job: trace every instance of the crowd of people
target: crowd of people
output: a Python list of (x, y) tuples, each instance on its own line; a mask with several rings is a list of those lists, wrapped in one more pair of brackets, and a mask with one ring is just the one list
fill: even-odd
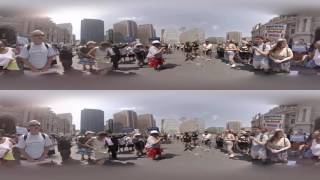
[[(260, 161), (263, 163), (288, 163), (289, 156), (298, 156), (299, 159), (310, 159), (314, 160), (316, 165), (320, 164), (320, 132), (316, 131), (309, 135), (299, 132), (292, 132), (286, 135), (282, 129), (278, 129), (270, 131), (264, 128), (253, 128), (252, 131), (246, 131), (242, 130), (236, 133), (232, 130), (227, 130), (222, 133), (216, 134), (215, 135), (211, 134), (206, 131), (203, 133), (201, 138), (198, 138), (198, 133), (194, 132), (190, 133), (186, 132), (181, 136), (181, 140), (185, 145), (184, 151), (190, 150), (190, 151), (202, 144), (204, 147), (211, 148), (215, 146), (215, 148), (219, 149), (227, 154), (229, 158), (235, 158), (239, 155), (248, 157), (253, 161)], [(301, 138), (298, 140), (294, 138), (297, 136)]]
[(291, 69), (292, 64), (305, 67), (306, 68), (318, 68), (320, 65), (320, 40), (310, 45), (310, 44), (305, 43), (303, 39), (290, 45), (285, 39), (279, 39), (276, 41), (270, 41), (270, 40), (260, 36), (255, 36), (252, 41), (242, 41), (238, 43), (233, 40), (228, 40), (224, 43), (214, 44), (207, 40), (201, 45), (201, 43), (197, 41), (193, 42), (188, 42), (178, 45), (174, 45), (173, 47), (175, 51), (182, 51), (185, 55), (185, 61), (192, 61), (198, 57), (207, 59), (208, 60), (213, 60), (213, 57), (220, 59), (227, 63), (232, 68), (237, 68), (241, 64), (251, 66), (256, 71), (261, 71), (267, 73), (289, 73)]
[(126, 44), (115, 44), (112, 42), (105, 42), (97, 43), (93, 41), (88, 41), (85, 45), (79, 46), (73, 46), (50, 44), (46, 42), (44, 31), (36, 30), (30, 34), (31, 43), (13, 48), (10, 47), (5, 39), (0, 40), (0, 73), (3, 74), (10, 71), (28, 70), (32, 72), (48, 72), (53, 66), (57, 64), (59, 59), (65, 72), (67, 72), (73, 68), (74, 61), (72, 57), (76, 56), (80, 59), (78, 63), (82, 66), (82, 71), (88, 71), (99, 74), (105, 74), (110, 71), (119, 70), (119, 63), (127, 63), (136, 62), (139, 68), (141, 68), (148, 65), (158, 71), (163, 69), (164, 60), (163, 55), (168, 50), (167, 46), (163, 45), (160, 41), (156, 40), (152, 42), (150, 47), (140, 43)]
[(3, 74), (8, 71), (27, 70), (34, 72), (46, 72), (54, 65), (58, 63), (56, 59), (59, 59), (66, 73), (73, 68), (73, 57), (77, 56), (83, 71), (88, 71), (99, 74), (105, 74), (110, 71), (119, 70), (119, 63), (127, 63), (136, 62), (137, 66), (141, 68), (148, 65), (158, 71), (163, 69), (164, 59), (163, 54), (175, 51), (182, 51), (185, 55), (185, 61), (192, 61), (198, 57), (203, 57), (210, 61), (215, 57), (224, 61), (232, 68), (237, 68), (239, 64), (251, 65), (256, 71), (289, 73), (291, 69), (291, 64), (299, 65), (308, 68), (318, 68), (320, 65), (320, 40), (311, 45), (306, 44), (303, 40), (289, 45), (285, 39), (279, 39), (276, 41), (271, 41), (260, 36), (255, 36), (251, 42), (244, 41), (237, 43), (232, 40), (219, 44), (214, 44), (207, 40), (202, 45), (199, 41), (191, 42), (187, 42), (182, 44), (166, 45), (157, 40), (153, 41), (150, 46), (144, 45), (140, 43), (124, 44), (115, 44), (112, 42), (107, 42), (97, 43), (93, 41), (89, 41), (84, 45), (73, 47), (65, 45), (61, 46), (46, 43), (45, 39), (45, 35), (41, 30), (36, 30), (31, 33), (31, 43), (13, 48), (9, 47), (6, 40), (0, 40), (0, 73)]
[(62, 163), (67, 163), (74, 159), (71, 152), (73, 144), (77, 145), (78, 154), (81, 155), (80, 161), (86, 161), (91, 164), (104, 165), (107, 160), (118, 160), (118, 153), (128, 152), (132, 153), (135, 151), (137, 158), (146, 156), (154, 160), (160, 160), (162, 152), (161, 144), (164, 138), (157, 130), (152, 130), (146, 134), (136, 133), (121, 135), (108, 133), (104, 131), (96, 133), (89, 131), (85, 132), (83, 136), (78, 136), (73, 138), (60, 134), (56, 136), (49, 135), (41, 131), (41, 125), (39, 121), (35, 120), (30, 120), (28, 127), (28, 132), (24, 134), (6, 135), (4, 130), (0, 130), (0, 165), (14, 165), (18, 164), (25, 165), (45, 165), (49, 164), (54, 165), (58, 163), (52, 160), (51, 156), (55, 154), (56, 145), (61, 157)]

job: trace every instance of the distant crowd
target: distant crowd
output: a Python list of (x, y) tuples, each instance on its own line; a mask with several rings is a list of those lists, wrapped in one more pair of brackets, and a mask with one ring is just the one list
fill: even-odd
[(312, 45), (305, 43), (303, 39), (292, 44), (288, 44), (285, 39), (279, 39), (276, 41), (270, 41), (270, 40), (260, 36), (255, 36), (252, 41), (242, 41), (238, 44), (233, 40), (229, 40), (224, 43), (214, 44), (209, 41), (205, 41), (202, 45), (199, 41), (191, 42), (187, 42), (179, 45), (174, 44), (172, 48), (179, 51), (183, 51), (186, 55), (185, 61), (193, 60), (199, 57), (204, 57), (208, 60), (213, 60), (214, 57), (221, 59), (233, 68), (237, 68), (241, 64), (252, 66), (257, 71), (262, 71), (268, 73), (276, 73), (280, 72), (285, 73), (289, 73), (291, 69), (291, 65), (295, 65), (308, 68), (313, 68), (318, 69), (320, 66), (320, 41), (316, 41)]
[(320, 131), (318, 130), (309, 135), (301, 132), (295, 132), (291, 131), (287, 136), (282, 129), (278, 129), (271, 131), (262, 128), (253, 128), (252, 131), (246, 131), (242, 130), (236, 133), (232, 130), (227, 130), (222, 133), (213, 135), (205, 131), (202, 137), (198, 137), (198, 133), (194, 132), (190, 133), (186, 132), (180, 138), (185, 144), (185, 150), (191, 150), (202, 144), (210, 149), (214, 147), (223, 151), (231, 158), (236, 158), (236, 153), (239, 153), (245, 156), (249, 156), (252, 161), (260, 161), (263, 163), (288, 163), (290, 156), (298, 156), (299, 159), (311, 159), (318, 165), (320, 165)]

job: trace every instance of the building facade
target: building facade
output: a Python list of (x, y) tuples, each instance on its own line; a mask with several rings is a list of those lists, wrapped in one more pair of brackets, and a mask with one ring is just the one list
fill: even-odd
[(103, 42), (105, 38), (104, 35), (104, 21), (97, 19), (84, 19), (82, 20), (81, 21), (81, 43), (84, 44), (88, 42), (89, 41), (94, 41), (98, 43)]
[(241, 128), (241, 122), (239, 121), (228, 121), (226, 124), (226, 129), (231, 130), (233, 130), (235, 132), (240, 132)]
[(180, 129), (181, 121), (173, 119), (162, 119), (161, 131), (164, 133), (171, 134), (176, 134), (180, 132)]
[(116, 43), (129, 43), (135, 41), (137, 37), (138, 33), (138, 27), (136, 22), (131, 20), (124, 20), (113, 25), (113, 29), (114, 41)]
[(242, 33), (237, 31), (233, 31), (231, 32), (227, 32), (226, 39), (227, 40), (231, 41), (232, 40), (236, 42), (236, 43), (240, 43), (242, 39)]
[(132, 130), (136, 129), (137, 125), (138, 117), (136, 112), (131, 110), (125, 110), (114, 114), (113, 117), (113, 129), (115, 133), (121, 133), (125, 131), (130, 129)]
[(150, 44), (150, 39), (156, 37), (154, 28), (152, 24), (143, 24), (145, 25), (140, 25), (138, 26), (137, 37), (140, 41), (141, 43), (146, 45)]
[(173, 27), (168, 27), (170, 28), (163, 29), (161, 33), (163, 34), (161, 34), (162, 38), (161, 36), (161, 41), (162, 43), (171, 44), (180, 44), (180, 36), (181, 32), (177, 29)]
[(10, 44), (16, 44), (17, 42), (17, 37), (21, 37), (30, 38), (30, 33), (35, 30), (40, 30), (44, 32), (45, 34), (46, 41), (49, 43), (64, 43), (66, 44), (71, 43), (72, 39), (71, 37), (72, 35), (67, 29), (63, 28), (61, 28), (56, 24), (49, 18), (41, 17), (0, 17), (0, 39), (6, 39), (9, 43)]
[(320, 17), (318, 16), (308, 16), (302, 15), (296, 14), (298, 15), (282, 15), (278, 17), (272, 18), (269, 22), (265, 24), (261, 24), (261, 23), (253, 27), (252, 32), (252, 36), (256, 36), (257, 35), (261, 36), (266, 37), (267, 30), (266, 27), (269, 26), (273, 26), (277, 25), (282, 24), (286, 26), (284, 34), (284, 38), (291, 44), (298, 41), (302, 39), (307, 43), (312, 43), (316, 41), (320, 40)]
[(108, 132), (112, 133), (114, 131), (113, 128), (113, 119), (110, 119), (106, 121), (105, 126), (105, 130)]
[[(68, 39), (70, 39), (70, 43), (69, 41), (68, 43), (72, 44), (74, 43), (73, 32), (73, 28), (71, 23), (64, 23), (60, 24), (57, 24), (57, 25), (59, 28), (67, 30), (69, 36)], [(65, 42), (63, 43), (67, 43), (68, 42)]]
[(64, 114), (59, 114), (55, 115), (60, 119), (61, 129), (63, 130), (59, 132), (63, 132), (63, 134), (67, 135), (71, 135), (73, 134), (73, 130), (72, 121), (73, 120), (72, 115), (71, 113), (62, 113)]
[(0, 129), (4, 129), (11, 133), (15, 133), (15, 127), (17, 126), (24, 127), (28, 127), (28, 122), (32, 120), (38, 120), (41, 124), (41, 130), (46, 133), (50, 133), (57, 134), (61, 133), (71, 135), (72, 118), (64, 118), (67, 116), (60, 116), (55, 113), (48, 107), (36, 107), (14, 106), (10, 106), (8, 107), (0, 107)]
[[(291, 131), (301, 131), (306, 133), (310, 133), (318, 129), (320, 129), (320, 105), (314, 104), (295, 104), (291, 105), (281, 105), (272, 109), (267, 113), (263, 115), (259, 116), (262, 118), (258, 119), (259, 118), (254, 118), (251, 124), (256, 126), (254, 127), (263, 127), (268, 128), (265, 123), (266, 119), (266, 117), (271, 116), (275, 117), (278, 116), (278, 121), (274, 121), (272, 126), (278, 126), (276, 127), (283, 129), (287, 134)], [(262, 123), (258, 123), (259, 119)], [(281, 128), (279, 124), (283, 124), (281, 126)]]
[(188, 30), (187, 30), (181, 33), (179, 37), (179, 42), (181, 43), (192, 42), (196, 41), (201, 43), (205, 41), (205, 31), (203, 29), (197, 28), (193, 28)]
[(137, 125), (136, 129), (140, 129), (139, 130), (141, 133), (146, 132), (147, 132), (148, 128), (156, 127), (156, 122), (152, 114), (140, 114), (142, 115), (138, 115)]
[(205, 126), (204, 121), (197, 118), (193, 118), (191, 119), (184, 119), (181, 123), (179, 129), (180, 133), (189, 132), (203, 132), (205, 128)]
[(114, 34), (113, 29), (109, 29), (106, 31), (105, 40), (109, 42), (114, 42)]
[(95, 132), (104, 131), (104, 111), (96, 109), (85, 109), (81, 110), (81, 126), (80, 130), (82, 134), (83, 133), (86, 131), (91, 131)]

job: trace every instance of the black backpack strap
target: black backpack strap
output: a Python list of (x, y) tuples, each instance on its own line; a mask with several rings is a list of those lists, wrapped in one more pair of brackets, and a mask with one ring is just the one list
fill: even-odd
[[(28, 134), (27, 134), (23, 135), (24, 142), (25, 140), (26, 142), (28, 135)], [(42, 136), (44, 140), (46, 139), (46, 135), (43, 133), (41, 133)]]
[(27, 134), (23, 135), (24, 142), (25, 140), (26, 142), (28, 135), (28, 134)]
[(46, 135), (43, 133), (41, 133), (42, 136), (44, 140), (46, 139)]
[(27, 46), (27, 50), (30, 51), (31, 45), (32, 44), (28, 44)]
[(49, 49), (49, 45), (46, 43), (45, 42), (45, 46), (48, 50)]

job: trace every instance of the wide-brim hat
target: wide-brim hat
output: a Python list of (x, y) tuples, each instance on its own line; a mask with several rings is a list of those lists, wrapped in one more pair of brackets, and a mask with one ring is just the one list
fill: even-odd
[(158, 40), (154, 40), (153, 42), (152, 40), (152, 44), (160, 44), (162, 43)]
[(151, 133), (149, 134), (159, 134), (159, 132), (155, 130), (153, 130), (149, 132)]
[(85, 135), (94, 134), (95, 134), (95, 133), (91, 131), (87, 131), (86, 130)]

